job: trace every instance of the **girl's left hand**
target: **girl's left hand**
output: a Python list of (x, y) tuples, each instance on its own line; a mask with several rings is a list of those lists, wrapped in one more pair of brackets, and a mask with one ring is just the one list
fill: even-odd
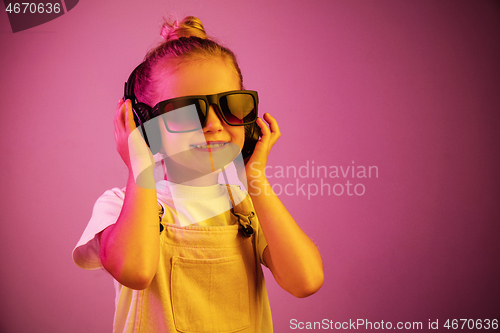
[[(255, 147), (255, 150), (246, 164), (245, 169), (248, 182), (250, 182), (254, 179), (265, 177), (265, 168), (267, 164), (267, 159), (271, 149), (281, 135), (277, 122), (269, 113), (265, 113), (262, 120), (259, 116), (257, 120), (257, 125), (261, 128), (262, 135)], [(269, 127), (265, 124), (264, 119), (269, 125)]]

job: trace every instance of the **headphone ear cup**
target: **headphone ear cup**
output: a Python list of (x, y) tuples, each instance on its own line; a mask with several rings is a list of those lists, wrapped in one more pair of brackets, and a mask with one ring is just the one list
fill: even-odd
[(140, 122), (139, 124), (136, 119), (136, 126), (140, 126), (141, 123), (145, 123), (151, 119), (151, 109), (147, 104), (141, 103), (140, 102), (133, 105), (134, 113), (139, 118)]
[(162, 146), (161, 141), (161, 137), (157, 121), (149, 121), (153, 119), (152, 112), (152, 108), (148, 105), (144, 103), (138, 102), (134, 92), (134, 88), (137, 72), (141, 69), (144, 64), (144, 61), (133, 70), (124, 86), (124, 100), (129, 99), (132, 101), (132, 105), (135, 123), (141, 134), (150, 148), (151, 151), (154, 155), (160, 151)]
[(157, 140), (159, 133), (158, 126), (154, 126), (154, 122), (150, 121), (151, 119), (151, 108), (147, 104), (141, 103), (133, 103), (132, 108), (133, 108), (134, 120), (136, 126), (143, 137), (146, 143), (149, 147), (152, 153), (155, 154), (161, 150), (158, 146), (161, 142)]
[(152, 154), (154, 155), (161, 151), (162, 147), (163, 147), (162, 142), (161, 135), (158, 122), (160, 119), (159, 117), (155, 117), (149, 121), (144, 125), (146, 125), (145, 127), (149, 141), (149, 146)]
[(242, 156), (244, 160), (245, 160), (251, 156), (255, 148), (256, 143), (258, 142), (259, 138), (262, 134), (260, 128), (257, 124), (256, 122), (245, 126), (245, 140), (244, 145), (242, 149)]
[(140, 124), (141, 123), (136, 124), (147, 143), (153, 155), (157, 153), (161, 150), (162, 146), (161, 136), (158, 124), (158, 122), (154, 120), (154, 117), (152, 117), (152, 113), (150, 105), (138, 102), (134, 107), (134, 115), (139, 115), (141, 122), (144, 126), (144, 134)]

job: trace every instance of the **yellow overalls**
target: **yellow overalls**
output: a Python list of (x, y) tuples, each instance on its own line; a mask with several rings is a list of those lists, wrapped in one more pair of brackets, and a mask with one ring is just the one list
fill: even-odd
[[(272, 333), (272, 323), (269, 303), (263, 275), (256, 248), (255, 240), (261, 230), (255, 215), (250, 219), (254, 232), (252, 236), (244, 237), (237, 216), (230, 211), (226, 212), (211, 219), (225, 219), (230, 221), (229, 226), (179, 226), (163, 223), (164, 230), (160, 233), (161, 247), (160, 263), (155, 277), (148, 289), (137, 291), (117, 284), (117, 309), (115, 316), (114, 332), (243, 332)], [(244, 212), (244, 216), (252, 215), (253, 207), (248, 196), (234, 208), (235, 212)], [(172, 213), (168, 208), (162, 221), (173, 221)], [(125, 322), (127, 327), (120, 327)], [(118, 308), (125, 301), (125, 305)]]

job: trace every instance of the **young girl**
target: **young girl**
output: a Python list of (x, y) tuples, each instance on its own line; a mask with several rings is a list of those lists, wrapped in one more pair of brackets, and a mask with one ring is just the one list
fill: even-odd
[[(313, 242), (303, 233), (269, 185), (264, 172), (270, 150), (281, 135), (276, 120), (266, 112), (263, 120), (257, 117), (258, 94), (243, 89), (241, 73), (233, 53), (207, 37), (201, 21), (194, 17), (186, 17), (183, 21), (163, 25), (162, 36), (166, 41), (147, 54), (144, 62), (135, 70), (128, 82), (129, 99), (119, 101), (115, 118), (115, 135), (118, 151), (129, 171), (126, 189), (113, 189), (104, 193), (96, 202), (91, 219), (73, 253), (74, 262), (84, 269), (104, 268), (114, 277), (116, 292), (115, 332), (272, 332), (271, 314), (261, 264), (269, 268), (279, 285), (294, 296), (305, 297), (316, 292), (324, 282), (321, 257)], [(219, 184), (219, 175), (228, 181), (225, 170), (233, 166), (243, 187)], [(262, 136), (252, 143), (259, 128)], [(163, 179), (155, 181), (159, 169)]]

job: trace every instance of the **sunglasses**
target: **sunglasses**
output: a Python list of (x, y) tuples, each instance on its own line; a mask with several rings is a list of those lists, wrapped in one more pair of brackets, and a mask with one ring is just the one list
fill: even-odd
[(182, 133), (196, 131), (202, 129), (206, 124), (209, 108), (213, 105), (217, 106), (216, 111), (224, 121), (227, 124), (231, 126), (242, 126), (254, 123), (256, 121), (258, 112), (258, 95), (256, 91), (244, 90), (236, 90), (210, 95), (197, 95), (180, 97), (166, 100), (160, 102), (153, 107), (152, 112), (152, 117), (162, 116), (167, 130), (172, 133)]

